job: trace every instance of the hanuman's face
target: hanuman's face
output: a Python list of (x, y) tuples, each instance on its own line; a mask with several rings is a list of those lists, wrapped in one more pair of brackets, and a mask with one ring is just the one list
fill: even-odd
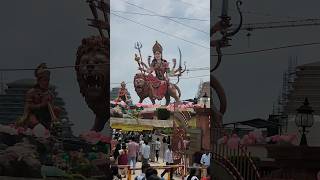
[(160, 61), (162, 56), (161, 52), (156, 51), (154, 54), (155, 59), (159, 61), (159, 59)]
[(79, 66), (80, 65), (78, 73), (78, 80), (81, 90), (82, 94), (86, 97), (87, 100), (96, 100), (103, 97), (105, 95), (107, 70), (107, 58), (105, 54), (98, 52), (93, 52), (85, 54), (80, 58)]
[(42, 78), (38, 80), (38, 83), (41, 89), (47, 90), (49, 87), (49, 83), (50, 79), (48, 78)]

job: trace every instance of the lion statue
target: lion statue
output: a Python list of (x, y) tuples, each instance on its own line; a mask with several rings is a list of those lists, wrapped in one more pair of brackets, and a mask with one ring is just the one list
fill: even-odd
[[(146, 75), (141, 73), (139, 73), (135, 75), (134, 80), (134, 87), (136, 92), (139, 97), (140, 98), (139, 103), (142, 103), (145, 98), (149, 97), (152, 103), (155, 104), (155, 99), (156, 99), (153, 95), (151, 87), (151, 82), (150, 84), (147, 80), (146, 82)], [(181, 92), (178, 86), (172, 83), (169, 83), (166, 94), (164, 96), (166, 100), (166, 105), (169, 105), (170, 101), (170, 97), (173, 97), (178, 103), (180, 100)], [(158, 87), (154, 87), (152, 88), (156, 88)], [(157, 99), (160, 100), (162, 99)]]
[(93, 37), (86, 38), (82, 40), (82, 44), (78, 48), (75, 68), (77, 76), (77, 80), (80, 88), (80, 91), (89, 107), (94, 113), (96, 115), (94, 124), (91, 130), (99, 132), (103, 130), (105, 125), (108, 120), (110, 116), (109, 105), (109, 91), (110, 87), (109, 83), (109, 70), (110, 66), (109, 61), (109, 41), (107, 38), (103, 38), (99, 36), (91, 36)]

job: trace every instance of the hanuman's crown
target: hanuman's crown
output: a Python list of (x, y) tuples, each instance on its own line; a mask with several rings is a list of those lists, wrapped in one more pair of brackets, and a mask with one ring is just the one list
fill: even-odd
[(42, 63), (36, 68), (35, 72), (34, 72), (37, 79), (46, 78), (50, 78), (50, 71), (49, 71), (47, 66), (46, 63)]
[(153, 47), (153, 53), (157, 52), (161, 52), (162, 54), (162, 47), (156, 40), (156, 42)]

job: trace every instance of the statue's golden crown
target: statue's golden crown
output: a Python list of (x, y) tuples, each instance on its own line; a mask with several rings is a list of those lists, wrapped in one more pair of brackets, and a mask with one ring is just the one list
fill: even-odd
[(162, 54), (162, 50), (163, 50), (161, 45), (156, 41), (156, 42), (153, 47), (153, 53), (157, 52), (161, 52)]

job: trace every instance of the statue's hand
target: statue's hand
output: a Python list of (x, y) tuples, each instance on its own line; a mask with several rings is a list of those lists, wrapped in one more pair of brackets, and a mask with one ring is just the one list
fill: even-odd
[(141, 58), (137, 56), (139, 55), (135, 54), (135, 61), (137, 61), (137, 63), (140, 59)]

